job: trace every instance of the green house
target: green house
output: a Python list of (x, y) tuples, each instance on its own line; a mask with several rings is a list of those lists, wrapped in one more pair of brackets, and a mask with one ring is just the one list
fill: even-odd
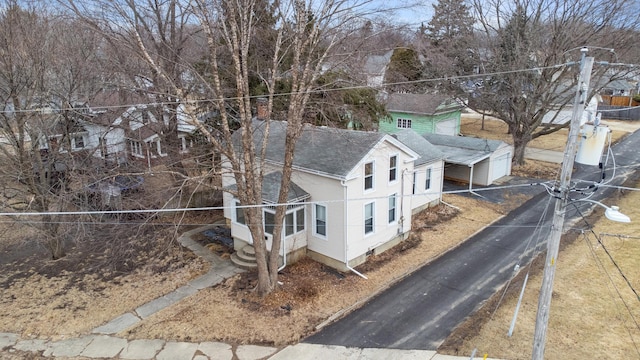
[(391, 118), (380, 119), (379, 124), (379, 131), (382, 132), (392, 134), (404, 129), (411, 129), (420, 135), (425, 134), (429, 134), (458, 135), (460, 131), (460, 123), (462, 106), (452, 98), (438, 94), (405, 94), (398, 93), (394, 94), (390, 94), (386, 102), (386, 108)]

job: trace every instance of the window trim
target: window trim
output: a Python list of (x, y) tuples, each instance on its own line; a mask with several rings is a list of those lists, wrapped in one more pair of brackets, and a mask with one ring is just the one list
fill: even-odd
[[(244, 212), (244, 208), (240, 208), (239, 206), (241, 205), (239, 200), (238, 199), (234, 199), (234, 215), (233, 219), (234, 223), (244, 226), (248, 226), (246, 224), (246, 215)], [(239, 217), (238, 216), (240, 210), (242, 213), (242, 222), (238, 221)]]
[(418, 176), (417, 175), (417, 171), (415, 171), (413, 172), (412, 185), (412, 195), (415, 195), (416, 193), (416, 188)]
[[(374, 191), (375, 187), (375, 161), (369, 161), (371, 162), (366, 162), (363, 167), (364, 176), (363, 181), (363, 189), (365, 192)], [(367, 166), (371, 164), (371, 172), (368, 176), (367, 174)], [(367, 178), (370, 178), (371, 180), (370, 182), (371, 184), (369, 188), (367, 188)]]
[[(270, 210), (264, 209), (263, 212), (263, 228), (265, 236), (270, 235), (268, 236), (273, 236), (273, 230), (275, 227), (275, 212)], [(271, 232), (267, 232), (267, 214), (269, 214), (273, 216), (273, 220), (274, 222), (271, 226)]]
[(142, 151), (142, 142), (133, 139), (129, 139), (129, 145), (130, 151), (133, 156), (144, 158), (145, 157)]
[[(397, 222), (397, 193), (394, 193), (388, 196), (388, 224), (392, 224)], [(392, 219), (392, 215), (393, 213), (393, 217)]]
[(412, 129), (412, 119), (402, 118), (397, 118), (396, 121), (396, 127), (400, 129)]
[[(326, 205), (320, 204), (314, 204), (313, 209), (313, 232), (314, 236), (315, 236), (325, 239), (327, 238), (328, 220), (328, 209)], [(320, 221), (324, 221), (324, 234), (318, 232), (318, 208), (320, 207), (324, 209), (324, 219)]]
[[(71, 149), (74, 150), (81, 150), (86, 148), (87, 146), (87, 142), (85, 137), (84, 134), (80, 133), (81, 134), (75, 134), (71, 135)], [(81, 139), (81, 145), (83, 146), (77, 146), (78, 142), (77, 139)]]
[[(293, 236), (299, 233), (304, 231), (306, 227), (306, 212), (304, 206), (301, 206), (290, 209), (288, 209), (285, 214), (283, 221), (283, 231), (285, 237)], [(287, 235), (287, 218), (290, 214), (292, 221), (291, 225), (292, 233)], [(298, 213), (302, 210), (302, 223), (298, 223)], [(300, 224), (301, 228), (298, 228)]]
[[(364, 209), (363, 216), (364, 214), (363, 220), (364, 228), (363, 228), (365, 237), (375, 233), (375, 201), (364, 204)], [(371, 216), (368, 218), (367, 215), (367, 207), (371, 206)], [(369, 218), (370, 222), (370, 226), (368, 223)], [(371, 230), (367, 231), (369, 227), (370, 229)]]
[[(399, 156), (396, 154), (394, 154), (389, 156), (389, 183), (393, 183), (397, 181), (398, 179), (398, 164)], [(395, 159), (393, 166), (392, 165), (392, 159)]]
[(426, 171), (425, 187), (425, 191), (427, 191), (431, 190), (432, 184), (432, 168), (427, 168)]

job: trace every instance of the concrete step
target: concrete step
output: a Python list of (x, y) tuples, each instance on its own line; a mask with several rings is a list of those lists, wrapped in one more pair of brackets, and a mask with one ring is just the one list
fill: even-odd
[(246, 255), (254, 258), (255, 260), (255, 248), (251, 245), (247, 245), (240, 250), (246, 254)]
[(232, 263), (238, 267), (242, 269), (248, 270), (252, 270), (257, 268), (257, 265), (254, 260), (254, 262), (248, 262), (243, 260), (238, 256), (238, 252), (232, 254), (230, 258)]
[(234, 253), (240, 259), (246, 262), (251, 263), (256, 263), (256, 259), (255, 254), (248, 254), (244, 251), (244, 248)]

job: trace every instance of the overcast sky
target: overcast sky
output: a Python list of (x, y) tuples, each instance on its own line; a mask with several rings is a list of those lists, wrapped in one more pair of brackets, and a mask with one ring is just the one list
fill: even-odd
[(431, 18), (433, 13), (433, 4), (437, 2), (437, 0), (372, 0), (371, 7), (374, 8), (396, 8), (393, 15), (384, 15), (383, 17), (388, 23), (393, 19), (399, 23), (405, 24), (410, 26), (416, 28), (423, 22), (426, 24)]

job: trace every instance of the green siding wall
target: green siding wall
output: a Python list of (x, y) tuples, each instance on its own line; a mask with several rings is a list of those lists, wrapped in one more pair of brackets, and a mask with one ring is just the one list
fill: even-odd
[(411, 127), (417, 134), (435, 133), (436, 124), (440, 122), (452, 119), (456, 119), (456, 126), (455, 133), (459, 135), (460, 129), (460, 123), (461, 111), (455, 111), (451, 112), (434, 115), (415, 114), (399, 112), (388, 112), (392, 119), (393, 120), (384, 119), (379, 122), (379, 131), (382, 132), (392, 134), (403, 129), (397, 127), (397, 122), (398, 118), (407, 119), (411, 120)]

